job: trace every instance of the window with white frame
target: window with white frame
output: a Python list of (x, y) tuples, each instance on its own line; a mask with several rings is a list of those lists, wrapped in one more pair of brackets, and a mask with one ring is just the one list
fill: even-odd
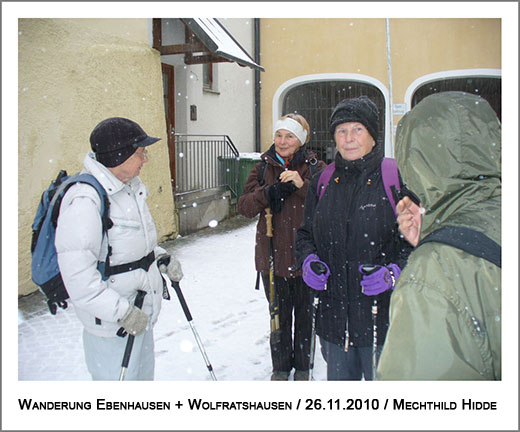
[(446, 77), (427, 82), (419, 86), (413, 93), (411, 103), (412, 108), (428, 95), (435, 93), (450, 91), (461, 91), (481, 96), (487, 100), (501, 121), (501, 76), (461, 76), (459, 77)]
[(215, 63), (204, 63), (203, 66), (203, 89), (211, 91), (218, 91), (217, 82), (217, 67)]

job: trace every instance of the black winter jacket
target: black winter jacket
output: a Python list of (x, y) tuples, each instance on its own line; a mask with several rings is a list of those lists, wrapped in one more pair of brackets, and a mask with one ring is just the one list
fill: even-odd
[(317, 334), (333, 344), (344, 346), (347, 342), (350, 346), (367, 347), (373, 344), (373, 327), (372, 306), (376, 299), (378, 308), (377, 321), (378, 346), (383, 344), (388, 326), (388, 313), (391, 290), (376, 296), (366, 296), (361, 291), (362, 276), (358, 270), (360, 264), (386, 264), (397, 263), (402, 269), (412, 248), (399, 234), (395, 216), (383, 186), (381, 168), (383, 156), (381, 146), (376, 146), (373, 151), (364, 157), (354, 161), (347, 161), (338, 153), (335, 159), (336, 169), (322, 198), (318, 202), (317, 187), (319, 174), (311, 181), (306, 198), (303, 223), (297, 233), (296, 252), (298, 262), (302, 263), (306, 256), (315, 252), (329, 267), (331, 272), (326, 290), (320, 293), (320, 307), (317, 319)]

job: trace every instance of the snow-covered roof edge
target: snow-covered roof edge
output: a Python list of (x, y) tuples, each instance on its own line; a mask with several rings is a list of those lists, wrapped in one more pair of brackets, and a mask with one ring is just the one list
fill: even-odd
[(236, 62), (240, 65), (255, 68), (263, 71), (265, 70), (262, 66), (258, 65), (248, 53), (217, 19), (213, 18), (185, 18), (184, 21), (193, 32), (212, 53)]

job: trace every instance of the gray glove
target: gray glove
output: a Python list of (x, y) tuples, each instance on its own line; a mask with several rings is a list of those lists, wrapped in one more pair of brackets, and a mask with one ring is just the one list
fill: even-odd
[(147, 326), (148, 322), (148, 315), (134, 305), (131, 305), (125, 314), (118, 322), (124, 329), (127, 333), (133, 336), (136, 336), (144, 332)]
[(183, 274), (181, 265), (179, 261), (172, 255), (166, 254), (161, 254), (157, 259), (157, 263), (160, 271), (167, 274), (171, 281), (178, 282), (183, 278)]

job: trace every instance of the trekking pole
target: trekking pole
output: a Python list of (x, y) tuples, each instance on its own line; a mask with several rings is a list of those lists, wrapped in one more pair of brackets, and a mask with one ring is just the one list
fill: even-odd
[(272, 214), (270, 208), (265, 208), (267, 230), (266, 234), (269, 239), (269, 294), (269, 300), (270, 322), (271, 336), (273, 340), (273, 343), (278, 343), (281, 339), (279, 319), (279, 311), (278, 298), (276, 293), (274, 277), (274, 261), (273, 232)]
[(377, 301), (375, 298), (372, 306), (373, 328), (373, 333), (372, 356), (372, 380), (375, 380), (376, 376), (377, 362), (377, 320), (378, 308)]
[(213, 368), (211, 364), (204, 348), (200, 337), (193, 323), (193, 319), (190, 312), (182, 292), (180, 286), (179, 282), (175, 281), (171, 281), (172, 286), (176, 292), (188, 322), (194, 335), (195, 339), (200, 350), (204, 360), (207, 368), (213, 380), (218, 381), (214, 373)]
[(319, 297), (315, 294), (313, 302), (312, 324), (311, 337), (310, 353), (309, 370), (309, 381), (312, 381), (313, 377), (313, 372), (315, 356), (316, 334), (316, 318), (319, 301)]
[[(129, 364), (130, 357), (132, 350), (134, 342), (135, 336), (130, 334), (129, 333), (122, 362), (122, 365), (120, 374), (119, 381), (123, 381)], [(134, 305), (139, 309), (141, 309), (143, 304), (146, 292), (142, 290), (138, 290), (135, 298)]]
[[(372, 313), (373, 323), (373, 332), (372, 355), (372, 379), (375, 380), (377, 365), (377, 319), (378, 309), (377, 298), (374, 298), (373, 304), (371, 309)], [(360, 269), (362, 274), (369, 275), (378, 270), (379, 266), (364, 264), (366, 265), (362, 265)]]
[[(207, 368), (213, 380), (218, 381), (213, 371), (213, 368), (211, 364), (204, 348), (200, 337), (193, 323), (193, 319), (180, 287), (179, 281), (173, 281), (170, 279), (171, 284), (177, 295), (179, 299), (180, 303), (194, 336)], [(160, 271), (167, 274), (167, 267), (170, 261), (170, 255), (165, 255), (167, 256), (162, 257), (157, 260), (157, 264)]]
[[(319, 297), (317, 292), (315, 291), (313, 302), (313, 306), (311, 334), (310, 356), (309, 369), (309, 381), (311, 381), (313, 377), (313, 372), (315, 356), (316, 338), (316, 319), (319, 302)], [(318, 262), (311, 262), (311, 268), (313, 272), (319, 275), (325, 273), (326, 273), (326, 268), (322, 263)]]

